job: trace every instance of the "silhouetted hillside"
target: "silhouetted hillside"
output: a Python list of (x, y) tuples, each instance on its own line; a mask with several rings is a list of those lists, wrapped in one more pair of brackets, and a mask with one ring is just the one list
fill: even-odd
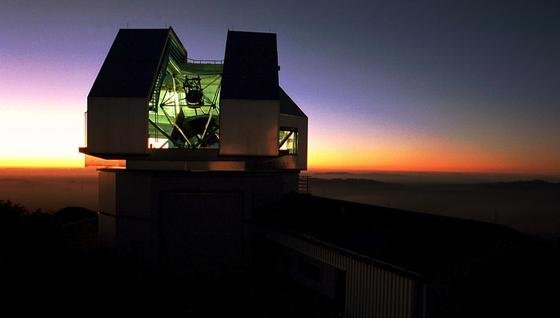
[(41, 208), (46, 211), (56, 211), (67, 206), (82, 206), (94, 211), (97, 207), (97, 171), (93, 169), (0, 169), (0, 200), (9, 200), (20, 203), (28, 209), (33, 210)]
[[(29, 212), (20, 205), (0, 200), (0, 289), (3, 295), (1, 313), (16, 312), (23, 316), (33, 314), (65, 316), (70, 315), (104, 315), (108, 312), (117, 315), (142, 315), (204, 317), (240, 315), (246, 317), (321, 317), (326, 314), (318, 310), (320, 303), (314, 303), (308, 291), (286, 281), (252, 269), (242, 276), (226, 281), (188, 280), (171, 276), (164, 272), (147, 270), (96, 248), (97, 214), (87, 209), (75, 207), (62, 209), (52, 214), (46, 214), (39, 211)], [(548, 246), (528, 241), (528, 243), (514, 246), (508, 245), (473, 257), (466, 254), (457, 256), (471, 257), (468, 264), (449, 273), (456, 283), (450, 286), (447, 274), (440, 277), (435, 283), (454, 290), (448, 307), (441, 310), (460, 310), (466, 313), (481, 313), (490, 308), (494, 311), (507, 304), (508, 299), (525, 299), (528, 305), (520, 306), (526, 308), (532, 304), (552, 304), (551, 294), (545, 290), (556, 283), (557, 251)], [(400, 211), (401, 215), (392, 215), (388, 209), (378, 208), (380, 214), (370, 215), (359, 212), (359, 217), (336, 221), (341, 210), (330, 201), (317, 198), (310, 201), (322, 204), (324, 210), (288, 211), (279, 206), (278, 213), (287, 221), (293, 221), (307, 233), (317, 233), (338, 244), (359, 244), (360, 248), (372, 249), (378, 242), (367, 237), (365, 229), (378, 229), (402, 248), (403, 254), (390, 253), (385, 256), (405, 261), (415, 253), (434, 248), (436, 243), (446, 244), (452, 247), (455, 241), (443, 241), (445, 237), (431, 240), (423, 234), (423, 226), (413, 225), (391, 228), (404, 216), (419, 224), (423, 222), (433, 227), (428, 220), (465, 224), (470, 222)], [(349, 216), (356, 215), (354, 210), (366, 210), (365, 206), (343, 203), (347, 205), (344, 213)], [(471, 234), (480, 239), (480, 233), (450, 233), (456, 241), (469, 241), (467, 236)], [(509, 233), (507, 229), (481, 225), (488, 237), (493, 231)], [(427, 263), (445, 256), (432, 252), (432, 258), (416, 258)], [(449, 230), (444, 226), (439, 226), (436, 230), (424, 229), (435, 235)], [(423, 239), (414, 243), (422, 249), (415, 249), (410, 243), (415, 236)], [(526, 288), (527, 293), (521, 295), (516, 292), (521, 288)], [(371, 181), (362, 183), (372, 186), (381, 185)], [(362, 230), (356, 232), (348, 231), (355, 226)], [(463, 281), (455, 277), (471, 277)], [(349, 241), (349, 234), (356, 238)], [(322, 218), (321, 222), (316, 222), (317, 217)]]
[(526, 181), (515, 181), (505, 182), (485, 183), (481, 184), (481, 187), (485, 185), (491, 187), (513, 189), (525, 189), (530, 190), (537, 189), (553, 189), (560, 190), (560, 182), (550, 182), (543, 180), (528, 180)]
[(315, 195), (357, 202), (462, 218), (479, 220), (507, 225), (526, 233), (547, 237), (560, 237), (560, 215), (556, 212), (560, 210), (560, 183), (538, 180), (484, 183), (397, 183), (381, 182), (365, 179), (334, 179), (310, 178), (309, 182), (311, 191)]
[(296, 317), (303, 312), (310, 313), (304, 309), (308, 305), (301, 302), (296, 307), (280, 297), (288, 292), (292, 294), (306, 292), (292, 285), (284, 288), (264, 282), (256, 281), (250, 273), (232, 280), (208, 281), (187, 279), (171, 276), (164, 272), (152, 271), (129, 262), (113, 254), (98, 250), (96, 246), (97, 224), (97, 213), (78, 207), (63, 208), (54, 213), (43, 213), (39, 211), (29, 211), (19, 204), (0, 200), (0, 316), (23, 316), (34, 315), (62, 317), (119, 315), (124, 317), (150, 315), (156, 317), (226, 317), (231, 316), (254, 317)]
[(97, 219), (97, 213), (88, 209), (80, 207), (68, 207), (61, 209), (54, 213), (51, 218), (55, 223), (62, 225), (83, 221), (94, 219)]

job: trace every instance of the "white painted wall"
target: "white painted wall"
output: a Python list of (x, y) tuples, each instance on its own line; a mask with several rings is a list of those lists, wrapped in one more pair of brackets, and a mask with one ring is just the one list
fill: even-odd
[(148, 116), (148, 101), (144, 98), (120, 98), (98, 97), (88, 97), (87, 134), (87, 144), (88, 152), (92, 154), (143, 154), (147, 152)]
[(220, 109), (220, 155), (274, 156), (278, 155), (279, 100), (227, 100), (221, 100)]

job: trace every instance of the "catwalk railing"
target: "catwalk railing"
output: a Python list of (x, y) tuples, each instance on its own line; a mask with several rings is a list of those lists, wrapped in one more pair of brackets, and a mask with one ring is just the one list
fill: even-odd
[(187, 58), (187, 63), (196, 64), (223, 64), (224, 61), (222, 60), (213, 60), (195, 59)]
[(299, 175), (298, 180), (298, 193), (306, 194), (310, 194), (309, 181), (309, 176), (305, 175)]

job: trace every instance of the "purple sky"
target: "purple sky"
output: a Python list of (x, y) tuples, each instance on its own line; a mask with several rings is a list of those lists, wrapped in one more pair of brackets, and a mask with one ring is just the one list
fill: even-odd
[[(0, 11), (0, 114), (0, 134), (10, 137), (0, 141), (0, 165), (7, 165), (18, 158), (79, 158), (75, 151), (83, 142), (83, 113), (86, 109), (86, 96), (119, 28), (159, 28), (172, 26), (193, 58), (223, 58), (227, 29), (272, 32), (278, 33), (281, 84), (310, 117), (310, 167), (322, 168), (431, 170), (560, 172), (560, 33), (560, 7), (555, 1), (349, 1), (330, 3), (323, 1), (4, 1)], [(51, 145), (48, 149), (28, 146), (33, 143)]]

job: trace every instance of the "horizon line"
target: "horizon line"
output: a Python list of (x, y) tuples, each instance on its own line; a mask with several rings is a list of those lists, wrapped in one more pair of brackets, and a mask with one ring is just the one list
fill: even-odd
[[(373, 174), (377, 173), (386, 174), (450, 174), (473, 175), (506, 175), (535, 176), (551, 176), (560, 177), (560, 171), (498, 171), (482, 170), (478, 171), (474, 170), (422, 170), (382, 169), (374, 169), (352, 168), (343, 169), (339, 168), (310, 168), (300, 172), (312, 174), (312, 173), (345, 174)], [(78, 169), (90, 170), (102, 168), (101, 166), (97, 167), (90, 167), (74, 165), (46, 165), (42, 166), (38, 165), (22, 166), (0, 166), (0, 170), (59, 170)]]

